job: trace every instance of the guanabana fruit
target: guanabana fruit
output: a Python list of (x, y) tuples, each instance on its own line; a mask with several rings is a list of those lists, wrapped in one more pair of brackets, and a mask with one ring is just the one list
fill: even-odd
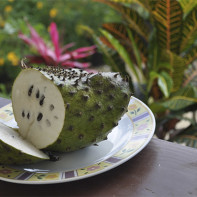
[(127, 79), (123, 79), (119, 73), (89, 73), (80, 69), (64, 69), (57, 67), (48, 67), (41, 68), (27, 68), (22, 71), (17, 78), (14, 83), (12, 91), (12, 99), (14, 115), (19, 127), (19, 131), (22, 136), (40, 149), (45, 149), (53, 151), (65, 152), (79, 149), (98, 142), (105, 139), (112, 128), (117, 125), (118, 121), (126, 111), (130, 96), (130, 92)]
[(0, 163), (3, 164), (24, 164), (37, 162), (42, 160), (46, 160), (50, 158), (45, 154), (36, 148), (26, 140), (22, 139), (18, 133), (12, 129), (0, 123)]

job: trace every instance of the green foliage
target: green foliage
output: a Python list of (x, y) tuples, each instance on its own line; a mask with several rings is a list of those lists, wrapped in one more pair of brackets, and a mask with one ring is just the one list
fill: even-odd
[(27, 46), (18, 38), (18, 33), (22, 32), (26, 35), (30, 34), (26, 23), (30, 23), (45, 41), (48, 45), (47, 41), (50, 40), (48, 32), (46, 33), (50, 23), (54, 21), (57, 25), (60, 35), (60, 45), (62, 46), (68, 43), (75, 42), (75, 47), (89, 46), (93, 44), (93, 40), (85, 35), (81, 35), (78, 31), (78, 26), (82, 24), (90, 26), (94, 31), (98, 32), (98, 28), (104, 23), (109, 22), (114, 20), (119, 21), (121, 16), (116, 15), (114, 10), (101, 4), (96, 4), (88, 0), (76, 0), (72, 1), (68, 0), (36, 0), (20, 1), (16, 0), (10, 1), (4, 0), (6, 1), (1, 1), (0, 10), (0, 43), (1, 47), (0, 52), (0, 83), (4, 83), (7, 90), (8, 95), (11, 89), (10, 87), (18, 73), (20, 69), (18, 67), (20, 60), (26, 55), (35, 53), (34, 49)]
[[(158, 118), (158, 128), (164, 128), (166, 130), (159, 129), (159, 131), (166, 133), (157, 136), (165, 136), (167, 132), (173, 128), (176, 134), (175, 126), (178, 121), (184, 118), (183, 115), (186, 111), (195, 111), (197, 104), (197, 89), (195, 84), (197, 84), (197, 66), (193, 66), (194, 62), (197, 58), (197, 12), (196, 1), (190, 0), (162, 0), (158, 1), (152, 0), (94, 0), (94, 1), (103, 3), (111, 7), (119, 13), (122, 17), (122, 21), (104, 24), (102, 32), (105, 37), (101, 39), (101, 43), (112, 50), (116, 51), (125, 63), (125, 68), (130, 67), (133, 73), (128, 71), (133, 79), (133, 83), (137, 82), (139, 87), (145, 83), (147, 86), (144, 93), (146, 100), (143, 99), (150, 107)], [(196, 121), (191, 121), (192, 124), (197, 125)], [(124, 65), (116, 65), (121, 68)], [(140, 88), (135, 92), (136, 96)], [(168, 113), (168, 118), (165, 117)]]
[(181, 37), (182, 16), (182, 10), (180, 5), (177, 1), (171, 0), (161, 0), (156, 3), (156, 7), (154, 12), (153, 12), (156, 22), (157, 31), (158, 35), (158, 41), (161, 48), (164, 48), (173, 52), (177, 54), (179, 53), (179, 49)]

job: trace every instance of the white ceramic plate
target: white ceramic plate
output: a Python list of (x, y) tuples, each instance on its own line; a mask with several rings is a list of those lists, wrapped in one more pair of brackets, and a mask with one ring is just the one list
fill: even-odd
[[(17, 166), (6, 166), (0, 165), (0, 180), (17, 183), (26, 184), (46, 184), (68, 182), (86, 178), (102, 173), (120, 165), (133, 157), (141, 151), (149, 142), (154, 134), (155, 126), (155, 119), (150, 109), (141, 101), (133, 97), (132, 96), (128, 108), (128, 113), (123, 116), (119, 122), (118, 126), (114, 128), (108, 136), (108, 139), (100, 143), (96, 146), (92, 146), (76, 151), (69, 153), (59, 154), (60, 160), (55, 162), (49, 161), (44, 161), (36, 164)], [(11, 104), (10, 104), (0, 109), (0, 121), (14, 128), (16, 124), (13, 116)]]

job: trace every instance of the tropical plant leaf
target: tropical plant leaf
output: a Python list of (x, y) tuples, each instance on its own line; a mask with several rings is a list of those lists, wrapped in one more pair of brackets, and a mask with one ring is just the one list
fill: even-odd
[(104, 3), (108, 5), (119, 12), (125, 20), (129, 27), (135, 31), (146, 40), (148, 40), (149, 30), (150, 29), (148, 25), (147, 25), (145, 21), (138, 13), (138, 12), (129, 7), (124, 5), (125, 4), (113, 2), (109, 0), (95, 0), (93, 1)]
[(164, 49), (161, 53), (160, 60), (160, 62), (166, 63), (171, 65), (172, 68), (170, 72), (169, 70), (169, 74), (171, 75), (173, 82), (173, 90), (171, 91), (175, 91), (178, 90), (181, 86), (183, 81), (184, 71), (186, 67), (185, 59), (175, 54), (170, 51), (165, 51)]
[(111, 0), (112, 2), (127, 3), (136, 4), (142, 7), (146, 10), (150, 12), (151, 11), (153, 10), (155, 6), (153, 5), (155, 5), (157, 0), (147, 0), (149, 1), (145, 0)]
[(101, 32), (109, 41), (114, 47), (115, 49), (118, 53), (125, 63), (127, 65), (128, 65), (131, 70), (134, 74), (138, 82), (140, 82), (139, 72), (137, 70), (135, 66), (132, 61), (131, 62), (130, 56), (127, 52), (127, 51), (120, 43), (117, 39), (113, 37), (110, 33), (105, 30), (100, 30)]
[[(127, 50), (131, 55), (133, 52), (133, 44), (129, 38), (128, 32), (127, 29), (128, 29), (127, 26), (121, 23), (106, 23), (102, 25), (103, 28), (109, 32), (116, 38), (117, 38), (124, 47), (128, 49)], [(135, 42), (138, 47), (142, 61), (145, 62), (147, 61), (147, 56), (148, 52), (147, 47), (147, 42), (140, 36), (135, 32), (133, 30), (132, 34), (133, 38), (134, 38)], [(108, 45), (109, 47), (109, 44)]]
[(179, 52), (181, 37), (182, 16), (182, 9), (178, 1), (172, 0), (158, 0), (156, 4), (156, 8), (154, 12), (153, 12), (155, 20), (156, 20), (156, 24), (158, 36), (158, 40), (160, 47), (164, 48), (178, 54)]
[(191, 64), (193, 62), (197, 59), (197, 46), (196, 45), (191, 48), (189, 50), (184, 56), (186, 64), (187, 65)]
[(170, 93), (173, 87), (173, 81), (171, 77), (167, 72), (163, 71), (159, 74), (161, 75), (164, 80), (166, 84), (164, 85), (166, 86), (164, 90), (165, 90), (165, 93), (164, 94), (167, 99), (170, 95)]
[(170, 110), (177, 111), (177, 110), (181, 110), (195, 103), (197, 103), (197, 88), (192, 86), (189, 86), (179, 89), (179, 91), (175, 92), (171, 98), (166, 101), (162, 102), (161, 105), (166, 108)]
[(187, 86), (188, 84), (193, 86), (196, 87), (197, 87), (197, 66), (196, 64), (192, 64), (191, 65), (190, 64), (188, 68), (185, 72), (184, 75), (183, 87)]
[[(81, 25), (77, 27), (79, 28), (77, 29), (81, 29), (79, 30), (87, 33), (94, 39), (94, 40), (99, 49), (101, 50), (106, 57), (108, 61), (109, 64), (114, 72), (119, 72), (123, 69), (120, 69), (120, 68), (113, 59), (108, 47), (106, 47), (105, 43), (104, 45), (101, 39), (100, 41), (100, 38), (95, 34), (94, 30), (87, 26)], [(104, 36), (103, 38), (105, 38)]]
[(178, 1), (180, 4), (183, 10), (184, 15), (184, 19), (186, 17), (188, 13), (190, 13), (191, 10), (197, 5), (197, 1), (195, 0), (178, 0)]
[(195, 6), (189, 14), (188, 14), (183, 23), (182, 34), (182, 40), (180, 48), (181, 53), (182, 52), (186, 50), (193, 45), (194, 42), (197, 38), (197, 6)]
[(155, 79), (157, 79), (157, 82), (159, 87), (161, 91), (165, 97), (166, 98), (168, 98), (170, 94), (171, 88), (172, 90), (173, 83), (172, 79), (169, 74), (163, 71), (164, 72), (158, 73), (154, 71), (153, 71), (149, 73), (151, 74), (150, 75), (148, 83), (148, 90), (149, 92), (151, 88)]

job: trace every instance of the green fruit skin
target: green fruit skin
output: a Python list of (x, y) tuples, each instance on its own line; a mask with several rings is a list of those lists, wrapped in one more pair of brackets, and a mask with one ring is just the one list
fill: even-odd
[(28, 164), (37, 163), (37, 162), (45, 160), (45, 159), (38, 158), (31, 155), (26, 154), (15, 148), (7, 144), (0, 140), (0, 164), (15, 164), (13, 165)]
[[(130, 98), (131, 93), (129, 88), (128, 83), (123, 80), (117, 80), (113, 75), (110, 77), (104, 77), (100, 75), (95, 75), (90, 79), (88, 84), (80, 83), (75, 87), (72, 85), (67, 85), (58, 88), (60, 90), (65, 103), (66, 110), (65, 115), (65, 122), (61, 133), (59, 137), (56, 142), (46, 148), (46, 150), (63, 152), (67, 152), (77, 150), (90, 145), (101, 141), (105, 139), (110, 132), (112, 128), (116, 126), (122, 115), (126, 112), (127, 108)], [(86, 98), (84, 96), (88, 96), (88, 99)], [(75, 94), (71, 94), (72, 91)], [(98, 107), (98, 103), (100, 104)]]

